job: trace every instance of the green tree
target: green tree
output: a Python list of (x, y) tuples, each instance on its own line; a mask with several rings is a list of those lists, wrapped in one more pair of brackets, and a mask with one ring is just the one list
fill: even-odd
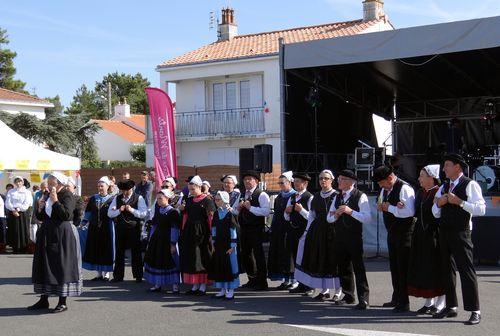
[(107, 113), (106, 107), (105, 103), (104, 98), (97, 95), (95, 91), (88, 89), (84, 83), (76, 92), (70, 105), (65, 111), (66, 114), (71, 115), (78, 115), (87, 120), (90, 119), (106, 119)]
[(145, 163), (146, 159), (146, 151), (144, 143), (139, 145), (132, 145), (129, 150), (131, 157), (136, 161)]
[(11, 50), (3, 47), (9, 43), (7, 32), (5, 29), (0, 28), (0, 87), (11, 90), (26, 93), (28, 93), (24, 90), (25, 84), (23, 81), (15, 79), (13, 78), (16, 73), (16, 69), (14, 65), (13, 59), (17, 56), (17, 53)]
[(63, 106), (60, 100), (60, 96), (56, 95), (55, 97), (49, 97), (43, 98), (55, 105), (54, 106), (54, 107), (49, 108), (45, 108), (45, 113), (47, 118), (51, 117), (52, 116), (59, 116), (63, 114)]

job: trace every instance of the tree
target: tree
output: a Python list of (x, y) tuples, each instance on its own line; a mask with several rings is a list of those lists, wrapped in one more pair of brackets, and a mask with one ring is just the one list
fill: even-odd
[(16, 74), (16, 69), (14, 65), (13, 59), (17, 56), (17, 53), (8, 49), (4, 49), (2, 45), (7, 45), (9, 42), (7, 31), (4, 29), (0, 28), (0, 87), (11, 90), (20, 92), (27, 93), (24, 89), (25, 85), (26, 85), (23, 81), (14, 79), (14, 75)]
[(45, 109), (45, 114), (47, 118), (51, 117), (52, 116), (59, 116), (63, 114), (63, 108), (62, 104), (60, 100), (60, 96), (56, 95), (55, 97), (47, 97), (44, 99), (54, 104), (54, 107), (46, 108)]
[(146, 151), (144, 143), (139, 145), (132, 145), (129, 150), (131, 157), (136, 161), (145, 163), (146, 159)]
[(76, 92), (70, 105), (66, 110), (65, 113), (69, 115), (78, 115), (88, 120), (91, 119), (106, 119), (107, 113), (104, 98), (100, 97), (95, 91), (89, 90), (84, 83)]

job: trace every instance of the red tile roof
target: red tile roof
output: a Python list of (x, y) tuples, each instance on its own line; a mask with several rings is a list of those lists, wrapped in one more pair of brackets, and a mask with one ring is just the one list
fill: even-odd
[(0, 88), (0, 100), (6, 100), (14, 102), (24, 103), (39, 104), (43, 104), (51, 106), (54, 106), (49, 101), (33, 96), (17, 92), (2, 88)]
[(158, 66), (158, 68), (169, 67), (192, 64), (261, 56), (276, 55), (279, 51), (278, 38), (284, 38), (284, 43), (294, 43), (354, 35), (361, 33), (371, 27), (385, 19), (364, 22), (359, 20), (296, 28), (284, 30), (237, 36), (230, 40), (215, 42), (185, 54), (166, 61)]
[(131, 143), (142, 143), (146, 140), (145, 129), (145, 115), (131, 115), (131, 118), (124, 118), (124, 120), (92, 120), (100, 125), (102, 129), (109, 131)]

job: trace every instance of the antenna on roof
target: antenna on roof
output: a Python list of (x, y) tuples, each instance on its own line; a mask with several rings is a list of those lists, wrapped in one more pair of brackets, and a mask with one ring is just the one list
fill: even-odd
[(212, 10), (209, 14), (209, 30), (213, 30), (215, 27), (215, 20), (216, 22), (215, 12), (213, 11)]

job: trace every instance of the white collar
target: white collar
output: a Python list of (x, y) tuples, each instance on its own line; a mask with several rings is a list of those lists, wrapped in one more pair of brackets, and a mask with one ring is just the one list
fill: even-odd
[(352, 186), (349, 190), (345, 191), (341, 191), (342, 194), (346, 193), (345, 194), (348, 198), (354, 189), (354, 186)]
[(297, 196), (300, 196), (308, 190), (306, 189), (305, 189), (301, 191), (297, 191)]
[(460, 173), (458, 177), (456, 177), (458, 178), (452, 181), (450, 178), (450, 184), (454, 184), (454, 186), (456, 186), (459, 180), (463, 175), (463, 173)]
[(256, 190), (258, 186), (255, 187), (250, 190), (246, 190), (246, 192), (249, 192), (253, 194), (255, 190)]

